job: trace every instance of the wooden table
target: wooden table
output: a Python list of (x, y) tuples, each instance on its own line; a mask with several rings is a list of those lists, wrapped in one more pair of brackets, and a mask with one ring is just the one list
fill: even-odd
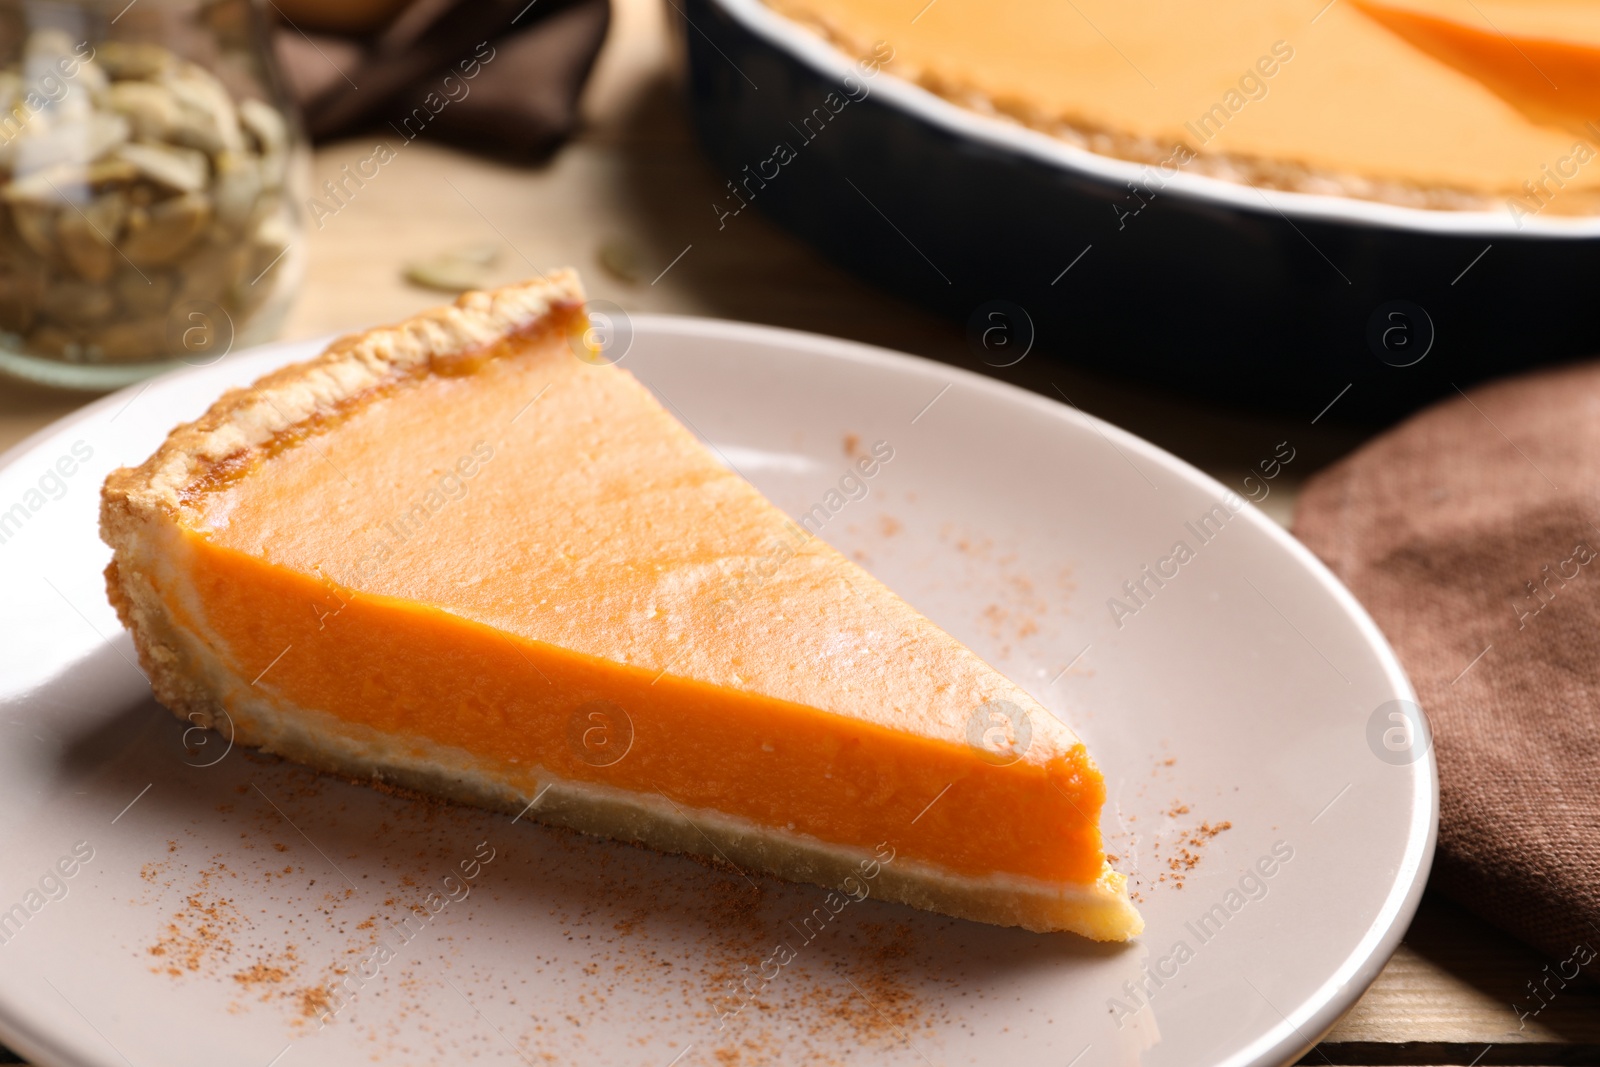
[[(307, 234), (309, 273), (284, 335), (300, 339), (398, 318), (441, 301), (441, 294), (412, 287), (401, 279), (404, 262), (483, 241), (503, 248), (498, 271), (506, 281), (555, 264), (580, 268), (591, 294), (630, 309), (708, 315), (788, 326), (878, 344), (981, 371), (961, 328), (869, 289), (757, 215), (745, 214), (721, 232), (708, 223), (723, 183), (695, 148), (682, 108), (676, 51), (659, 0), (613, 0), (615, 24), (584, 101), (584, 130), (548, 166), (534, 171), (506, 166), (418, 141), (409, 144), (340, 211)], [(1447, 902), (1429, 896), (1398, 953), (1366, 996), (1302, 1062), (1309, 1064), (1600, 1064), (1600, 990), (1571, 986), (1523, 1027), (1512, 1007), (1548, 961)], [(1297, 482), (1356, 446), (1371, 431), (1310, 411), (1283, 418), (1233, 411), (1165, 395), (1158, 388), (1107, 380), (1062, 367), (1040, 356), (992, 375), (1054, 397), (1053, 382), (1081, 407), (1144, 436), (1233, 485), (1279, 441), (1290, 440), (1298, 455), (1263, 507), (1287, 524)], [(83, 404), (85, 397), (12, 383), (0, 384), (0, 449)], [(319, 149), (314, 160), (314, 185), (370, 154), (382, 134)]]

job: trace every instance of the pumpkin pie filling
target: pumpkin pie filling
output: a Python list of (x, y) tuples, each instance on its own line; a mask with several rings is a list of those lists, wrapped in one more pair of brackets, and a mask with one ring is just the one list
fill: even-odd
[[(1414, 206), (1481, 210), (1521, 202), (1520, 213), (1591, 214), (1600, 210), (1600, 129), (1600, 16), (1600, 7), (1585, 0), (1241, 0), (1222, 5), (1175, 5), (1146, 0), (996, 0), (943, 0), (925, 5), (897, 0), (767, 0), (775, 10), (820, 32), (843, 50), (860, 58), (891, 56), (887, 67), (962, 105), (1006, 116), (1103, 154), (1264, 186), (1375, 199)], [(1554, 168), (1562, 180), (1540, 182)]]
[[(224, 398), (202, 421), (179, 429), (146, 465), (108, 480), (103, 527), (116, 552), (107, 583), (164, 703), (258, 746), (337, 773), (417, 788), (492, 808), (829, 885), (863, 858), (892, 854), (874, 893), (962, 917), (1122, 940), (1141, 926), (1100, 846), (1103, 780), (1081, 742), (1044, 708), (864, 572), (784, 516), (689, 434), (626, 370), (574, 356), (564, 323), (576, 322), (582, 293), (565, 277), (464, 299), (444, 319), (510, 307), (472, 343), (441, 337), (435, 323), (406, 323)], [(357, 381), (350, 360), (368, 371), (419, 336), (435, 348), (428, 359)], [(451, 365), (445, 350), (482, 356)]]

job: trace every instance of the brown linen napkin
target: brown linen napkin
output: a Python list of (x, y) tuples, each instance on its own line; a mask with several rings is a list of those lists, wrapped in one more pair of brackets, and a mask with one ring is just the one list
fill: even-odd
[(300, 105), (308, 131), (315, 140), (328, 140), (376, 128), (409, 140), (418, 135), (435, 137), (515, 160), (537, 160), (550, 154), (576, 124), (578, 98), (610, 23), (607, 0), (414, 0), (374, 36), (358, 37), (311, 31), (293, 24), (279, 25), (274, 44), (293, 96)]
[(1441, 782), (1441, 826), (1431, 885), (1551, 956), (1562, 978), (1600, 974), (1600, 964), (1585, 967), (1600, 949), (1600, 495), (1600, 364), (1590, 363), (1501, 381), (1438, 403), (1312, 479), (1299, 503), (1293, 530), (1351, 589), (1393, 643), (1431, 723)]

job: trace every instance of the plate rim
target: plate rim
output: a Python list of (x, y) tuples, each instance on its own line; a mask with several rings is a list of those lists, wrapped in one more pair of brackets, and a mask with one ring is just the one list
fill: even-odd
[[(1439, 812), (1439, 787), (1435, 752), (1431, 748), (1413, 764), (1413, 816), (1394, 884), (1363, 938), (1323, 984), (1277, 1026), (1217, 1067), (1262, 1067), (1291, 1062), (1310, 1049), (1365, 993), (1401, 942), (1425, 890), (1436, 847)], [(1125, 451), (1135, 453), (1219, 498), (1232, 491), (1205, 471), (1147, 440), (1102, 419), (1016, 385), (946, 363), (878, 346), (795, 329), (704, 317), (649, 313), (632, 316), (634, 325), (680, 336), (715, 334), (731, 339), (781, 338), (791, 344), (863, 363), (911, 372), (930, 379), (947, 377), (1000, 399), (1021, 403), (1062, 420), (1075, 416)], [(1354, 595), (1313, 552), (1287, 530), (1247, 501), (1245, 511), (1270, 538), (1306, 569), (1354, 623), (1382, 663), (1400, 698), (1419, 703), (1408, 676), (1383, 632)]]
[[(1439, 786), (1435, 753), (1431, 748), (1409, 767), (1412, 774), (1412, 816), (1406, 828), (1406, 842), (1393, 883), (1358, 943), (1331, 974), (1280, 1021), (1216, 1067), (1271, 1067), (1292, 1061), (1310, 1049), (1364, 994), (1398, 947), (1422, 899), (1434, 857), (1439, 820)], [(874, 345), (791, 328), (709, 317), (652, 312), (629, 315), (637, 344), (640, 334), (753, 342), (935, 380), (942, 378), (1002, 401), (1020, 404), (1059, 420), (1077, 419), (1118, 446), (1219, 498), (1231, 492), (1223, 483), (1167, 450), (1098, 417), (1018, 386), (954, 365)], [(1375, 654), (1398, 696), (1416, 702), (1416, 694), (1395, 652), (1365, 608), (1321, 560), (1277, 522), (1248, 502), (1242, 513), (1314, 578)], [(146, 390), (217, 365), (183, 367), (108, 394), (47, 424), (0, 454), (0, 473), (8, 470), (40, 444), (133, 399)], [(0, 996), (0, 1042), (37, 1063), (78, 1065), (26, 1020), (14, 1017), (11, 1006)], [(308, 359), (342, 334), (337, 332), (306, 339), (274, 342), (234, 352), (229, 358), (304, 351)]]

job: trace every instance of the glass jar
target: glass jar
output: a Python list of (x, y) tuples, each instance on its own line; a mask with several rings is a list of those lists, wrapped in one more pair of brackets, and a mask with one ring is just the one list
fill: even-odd
[(269, 339), (279, 327), (300, 277), (304, 257), (299, 204), (307, 170), (306, 150), (271, 54), (267, 23), (251, 0), (113, 0), (108, 3), (0, 0), (0, 371), (69, 389), (113, 389), (177, 365), (214, 362), (230, 350)]

